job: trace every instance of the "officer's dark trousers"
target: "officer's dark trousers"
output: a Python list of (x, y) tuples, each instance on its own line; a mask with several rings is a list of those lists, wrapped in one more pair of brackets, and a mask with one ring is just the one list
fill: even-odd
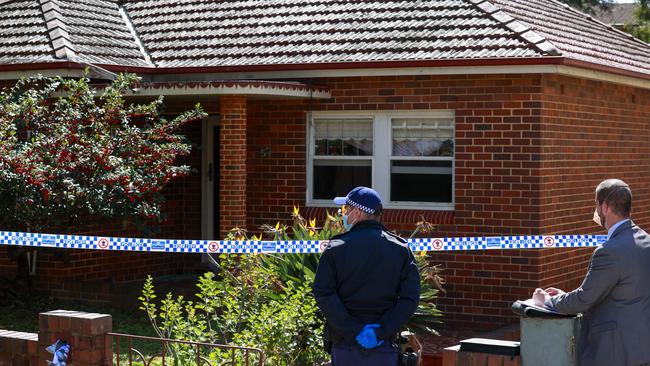
[(398, 351), (396, 346), (386, 343), (382, 345), (370, 350), (362, 349), (359, 345), (341, 344), (334, 344), (332, 348), (332, 366), (398, 366)]

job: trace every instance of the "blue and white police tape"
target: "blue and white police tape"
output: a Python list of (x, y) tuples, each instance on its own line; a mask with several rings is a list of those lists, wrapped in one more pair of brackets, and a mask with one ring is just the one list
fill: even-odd
[[(155, 252), (190, 253), (316, 253), (321, 252), (326, 248), (328, 240), (254, 241), (179, 240), (90, 236), (11, 232), (0, 232), (0, 245), (11, 245), (37, 247), (128, 251)], [(594, 247), (603, 243), (608, 238), (604, 235), (550, 235), (548, 236), (520, 236), (474, 237), (422, 238), (409, 239), (409, 246), (414, 251), (441, 251), (515, 249), (535, 249), (581, 247)]]

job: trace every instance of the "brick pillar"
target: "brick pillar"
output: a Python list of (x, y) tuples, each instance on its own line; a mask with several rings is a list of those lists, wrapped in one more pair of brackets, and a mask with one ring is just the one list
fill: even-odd
[(39, 364), (45, 364), (45, 360), (52, 360), (52, 356), (44, 349), (58, 339), (67, 341), (71, 347), (69, 361), (75, 366), (103, 366), (112, 364), (112, 352), (111, 337), (106, 334), (112, 331), (112, 319), (111, 315), (59, 310), (39, 314), (38, 350), (39, 354)]
[(237, 227), (244, 228), (246, 224), (246, 177), (247, 165), (246, 161), (247, 147), (247, 100), (245, 96), (234, 95), (230, 96), (221, 96), (220, 101), (220, 201), (219, 209), (220, 221), (219, 233), (221, 238), (232, 228)]

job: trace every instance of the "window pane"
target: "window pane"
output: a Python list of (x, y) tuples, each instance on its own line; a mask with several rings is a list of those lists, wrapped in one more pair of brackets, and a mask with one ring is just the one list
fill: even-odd
[(373, 152), (373, 134), (372, 119), (360, 119), (314, 119), (315, 131), (315, 155), (320, 156), (371, 156)]
[(424, 202), (431, 202), (452, 203), (452, 161), (392, 161), (391, 166), (391, 201)]
[(313, 179), (313, 199), (323, 199), (330, 200), (337, 196), (344, 196), (353, 188), (357, 186), (371, 186), (372, 174), (371, 161), (324, 161), (314, 160)]
[(392, 135), (392, 156), (453, 156), (454, 147), (453, 136), (454, 132), (453, 127), (453, 120), (447, 119), (391, 119)]

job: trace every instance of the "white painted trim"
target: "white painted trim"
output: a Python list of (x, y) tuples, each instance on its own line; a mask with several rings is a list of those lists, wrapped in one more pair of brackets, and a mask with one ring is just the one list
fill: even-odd
[(212, 163), (213, 177), (219, 166), (219, 162), (214, 162), (213, 160), (215, 145), (213, 128), (220, 126), (218, 117), (214, 115), (210, 115), (203, 120), (202, 131), (202, 186), (202, 216), (202, 239), (207, 240), (215, 239), (214, 216), (214, 194), (217, 183), (214, 179), (211, 182), (208, 178), (208, 166)]
[[(209, 81), (222, 79), (251, 80), (270, 80), (304, 78), (352, 77), (363, 76), (394, 76), (417, 75), (462, 75), (493, 74), (558, 74), (576, 77), (609, 82), (647, 89), (650, 89), (650, 80), (621, 75), (571, 66), (559, 65), (507, 65), (503, 66), (477, 66), (410, 68), (383, 68), (355, 69), (278, 71), (253, 72), (214, 73), (178, 74), (159, 74), (144, 77), (150, 81), (161, 82), (184, 81)], [(59, 69), (46, 70), (0, 71), (0, 80), (14, 80), (39, 74), (46, 76), (80, 77), (84, 75), (81, 70)], [(197, 91), (191, 94), (178, 91), (170, 90), (168, 95), (200, 95), (209, 93)], [(311, 97), (318, 98), (329, 98), (329, 96), (316, 94)], [(159, 95), (161, 92), (146, 94), (139, 93), (139, 95)], [(230, 94), (242, 93), (240, 91), (232, 91)]]
[[(430, 67), (388, 68), (342, 69), (320, 70), (303, 70), (244, 72), (202, 73), (165, 74), (143, 75), (145, 81), (158, 82), (197, 81), (230, 80), (282, 80), (300, 78), (354, 77), (359, 76), (383, 76), (418, 75), (463, 75), (486, 74), (522, 74), (557, 73), (557, 65), (506, 65), (502, 66), (464, 66)], [(18, 79), (17, 75), (28, 76), (40, 73), (54, 76), (59, 75), (64, 76), (72, 71), (65, 69), (58, 69), (54, 70), (41, 70), (13, 71), (0, 72), (0, 80)], [(82, 71), (76, 71), (80, 76)]]
[(505, 65), (501, 66), (461, 66), (427, 67), (383, 68), (307, 70), (273, 71), (245, 72), (234, 72), (194, 74), (163, 74), (153, 75), (151, 81), (160, 82), (183, 81), (202, 81), (223, 79), (242, 80), (248, 79), (255, 80), (263, 80), (309, 78), (347, 77), (368, 76), (392, 76), (415, 75), (463, 75), (486, 74), (524, 74), (557, 73), (557, 65)]
[(222, 79), (250, 79), (257, 80), (261, 79), (268, 80), (300, 78), (358, 77), (367, 76), (395, 76), (418, 75), (459, 75), (502, 74), (560, 74), (633, 86), (650, 90), (650, 80), (621, 75), (571, 66), (559, 65), (503, 65), (501, 66), (459, 66), (437, 67), (387, 68), (349, 69), (314, 70), (242, 72), (199, 74), (176, 74), (156, 75), (152, 76), (152, 81), (177, 81), (181, 80), (194, 81), (200, 81)]
[(650, 89), (650, 80), (631, 77), (629, 76), (620, 75), (599, 71), (586, 69), (572, 66), (558, 65), (558, 74), (567, 76), (608, 82), (636, 87), (646, 89)]
[[(330, 200), (312, 199), (313, 175), (313, 162), (315, 158), (321, 160), (328, 157), (319, 157), (315, 156), (313, 120), (320, 118), (373, 118), (373, 145), (372, 166), (372, 187), (386, 200), (384, 207), (390, 209), (454, 210), (455, 205), (455, 156), (442, 158), (438, 157), (393, 157), (391, 149), (386, 146), (391, 146), (391, 135), (390, 122), (392, 118), (447, 118), (453, 121), (453, 136), (455, 136), (455, 112), (450, 110), (388, 111), (381, 110), (377, 111), (316, 111), (308, 112), (306, 124), (307, 148), (307, 158), (306, 171), (307, 177), (306, 202), (307, 206), (330, 207), (337, 207)], [(390, 168), (392, 160), (443, 160), (452, 162), (451, 170), (452, 176), (452, 203), (411, 202), (387, 201), (390, 196)], [(364, 157), (329, 157), (333, 160), (360, 160)]]
[[(378, 111), (375, 117), (374, 129), (373, 152), (372, 183), (373, 187), (379, 194), (382, 198), (385, 208), (391, 208), (391, 202), (387, 201), (390, 196), (390, 162), (389, 158), (392, 150), (389, 144), (391, 134), (390, 129), (390, 116), (386, 113)], [(388, 112), (392, 113), (393, 111)]]

